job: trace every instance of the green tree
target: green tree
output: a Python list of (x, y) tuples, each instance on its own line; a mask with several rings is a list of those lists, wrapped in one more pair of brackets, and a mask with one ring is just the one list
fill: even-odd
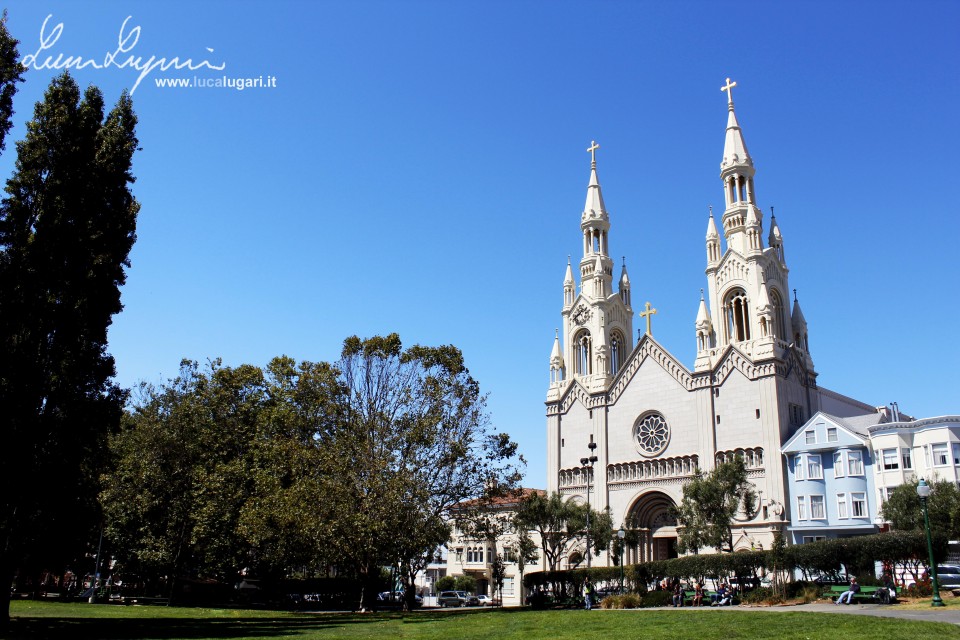
[[(576, 546), (586, 539), (587, 518), (588, 506), (571, 500), (565, 500), (558, 492), (547, 496), (534, 491), (519, 504), (514, 520), (516, 531), (536, 531), (540, 538), (543, 553), (550, 571), (556, 571), (561, 559), (572, 554)], [(612, 536), (612, 519), (608, 511), (600, 512), (590, 509), (590, 540), (593, 553), (597, 554), (608, 547)]]
[[(462, 510), (469, 501), (514, 489), (520, 477), (516, 464), (516, 446), (507, 435), (492, 432), (479, 385), (469, 374), (460, 351), (454, 346), (428, 347), (416, 345), (404, 350), (398, 335), (361, 339), (354, 337), (346, 339), (338, 367), (346, 393), (343, 425), (331, 444), (332, 476), (338, 479), (337, 510), (332, 519), (341, 532), (331, 541), (340, 557), (350, 561), (361, 576), (370, 576), (380, 564), (405, 567), (401, 574), (408, 588), (425, 559), (451, 536), (447, 520), (454, 509)], [(364, 589), (362, 608), (371, 607), (372, 589)]]
[(498, 598), (502, 604), (502, 594), (505, 577), (505, 564), (501, 554), (497, 554), (491, 566), (491, 574), (493, 585), (493, 594), (494, 598), (500, 597)]
[(528, 530), (522, 527), (517, 529), (516, 548), (516, 560), (520, 577), (518, 588), (521, 596), (521, 604), (525, 602), (523, 597), (524, 591), (524, 585), (523, 581), (526, 565), (535, 563), (539, 561), (539, 548), (536, 542), (530, 535)]
[(719, 551), (733, 551), (732, 521), (739, 513), (750, 519), (755, 513), (757, 497), (752, 484), (748, 481), (743, 460), (738, 457), (730, 461), (719, 464), (709, 473), (705, 475), (698, 471), (694, 479), (683, 487), (683, 499), (674, 512), (681, 528), (678, 537), (678, 548), (681, 552), (690, 551), (697, 553), (700, 549), (711, 547)]
[[(960, 491), (954, 483), (946, 480), (931, 481), (931, 492), (927, 502), (927, 507), (931, 530), (953, 539), (960, 535)], [(912, 531), (925, 529), (921, 503), (916, 492), (918, 480), (914, 479), (895, 488), (881, 508), (882, 518), (891, 523), (891, 528), (895, 530)]]
[[(14, 566), (29, 564), (33, 550), (41, 549), (47, 562), (94, 536), (100, 518), (96, 507), (97, 477), (107, 434), (119, 424), (125, 393), (113, 383), (114, 360), (107, 352), (107, 331), (113, 316), (121, 310), (120, 287), (124, 285), (139, 207), (130, 190), (132, 157), (137, 148), (136, 117), (127, 93), (105, 117), (101, 91), (91, 86), (82, 95), (74, 79), (65, 73), (52, 81), (28, 125), (25, 139), (17, 143), (16, 170), (5, 186), (6, 196), (0, 206), (0, 403), (5, 439), (0, 466), (9, 480), (0, 491), (0, 579), (9, 583)], [(20, 68), (9, 59), (17, 53), (4, 27), (0, 31), (0, 105), (0, 131), (4, 136), (9, 127), (10, 104)], [(4, 621), (8, 618), (9, 590), (1, 589), (0, 604)]]
[(110, 440), (114, 461), (100, 497), (107, 517), (107, 534), (122, 562), (142, 573), (155, 575), (232, 578), (245, 567), (264, 575), (295, 564), (312, 564), (330, 559), (320, 551), (331, 533), (311, 527), (318, 520), (302, 521), (298, 515), (315, 511), (336, 488), (321, 478), (324, 470), (320, 434), (331, 431), (337, 385), (334, 371), (328, 366), (303, 362), (298, 367), (289, 357), (274, 358), (265, 370), (247, 364), (231, 369), (214, 360), (204, 372), (195, 362), (183, 361), (179, 377), (159, 388), (142, 386), (134, 409), (125, 419), (123, 429)]

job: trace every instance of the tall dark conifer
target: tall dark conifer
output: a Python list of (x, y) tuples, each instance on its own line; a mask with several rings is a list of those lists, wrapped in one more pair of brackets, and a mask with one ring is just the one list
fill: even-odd
[[(68, 554), (74, 542), (86, 539), (91, 523), (98, 521), (95, 484), (106, 435), (119, 421), (125, 394), (113, 382), (114, 360), (107, 352), (107, 331), (113, 316), (121, 310), (119, 287), (124, 283), (139, 205), (130, 193), (132, 156), (137, 148), (136, 119), (126, 92), (105, 119), (101, 91), (91, 86), (81, 95), (75, 80), (66, 73), (54, 79), (27, 126), (27, 137), (17, 144), (17, 162), (0, 209), (0, 423), (5, 444), (0, 457), (4, 478), (0, 485), (0, 584), (6, 584), (16, 567), (29, 566), (41, 556), (44, 562), (56, 563), (56, 553)], [(8, 617), (9, 603), (1, 601), (0, 619)], [(9, 591), (0, 588), (0, 599), (9, 598)], [(5, 104), (0, 90), (0, 118)]]

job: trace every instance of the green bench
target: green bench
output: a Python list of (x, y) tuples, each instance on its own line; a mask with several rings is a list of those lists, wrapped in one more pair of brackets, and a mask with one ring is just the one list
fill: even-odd
[[(863, 604), (867, 604), (881, 602), (876, 592), (883, 587), (860, 585), (860, 591), (853, 595), (852, 601)], [(849, 590), (849, 586), (845, 585), (835, 585), (830, 587), (830, 590), (823, 593), (823, 597), (828, 598), (835, 602), (840, 595)], [(896, 593), (900, 593), (899, 586)]]

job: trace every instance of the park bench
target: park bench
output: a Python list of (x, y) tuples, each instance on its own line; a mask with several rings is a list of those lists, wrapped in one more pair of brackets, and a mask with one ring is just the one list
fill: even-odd
[[(872, 604), (879, 603), (878, 590), (882, 587), (860, 585), (860, 591), (853, 596), (852, 601), (861, 604)], [(849, 585), (832, 585), (829, 591), (825, 592), (822, 596), (830, 599), (835, 602), (840, 595), (849, 590)], [(900, 593), (899, 586), (896, 593)]]

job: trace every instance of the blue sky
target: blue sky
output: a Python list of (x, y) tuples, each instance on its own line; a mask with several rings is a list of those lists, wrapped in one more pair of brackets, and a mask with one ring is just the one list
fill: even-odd
[[(897, 401), (904, 412), (924, 417), (960, 412), (957, 261), (960, 148), (960, 4), (953, 2), (256, 2), (8, 2), (9, 24), (23, 55), (38, 52), (45, 17), (49, 47), (36, 58), (60, 54), (102, 61), (125, 37), (133, 55), (203, 60), (224, 70), (154, 70), (132, 95), (140, 119), (135, 194), (143, 205), (123, 304), (109, 335), (121, 385), (175, 376), (181, 358), (261, 365), (280, 353), (307, 360), (336, 360), (344, 337), (398, 332), (406, 344), (456, 344), (487, 393), (493, 422), (516, 439), (529, 462), (526, 485), (545, 487), (544, 405), (550, 348), (560, 317), (565, 260), (581, 253), (579, 223), (588, 177), (590, 140), (597, 140), (599, 174), (611, 220), (611, 255), (626, 257), (636, 308), (648, 300), (657, 308), (653, 336), (690, 367), (695, 355), (694, 322), (704, 278), (707, 207), (723, 208), (719, 169), (726, 117), (725, 77), (732, 77), (738, 117), (757, 168), (757, 200), (767, 213), (773, 204), (783, 234), (791, 286), (799, 290), (820, 385), (876, 405)], [(140, 74), (133, 69), (87, 67), (73, 73), (83, 85), (98, 84), (111, 104)], [(156, 79), (276, 77), (275, 88), (163, 88)], [(16, 139), (55, 71), (33, 69), (16, 100)], [(5, 176), (15, 161), (12, 143), (0, 160)]]

